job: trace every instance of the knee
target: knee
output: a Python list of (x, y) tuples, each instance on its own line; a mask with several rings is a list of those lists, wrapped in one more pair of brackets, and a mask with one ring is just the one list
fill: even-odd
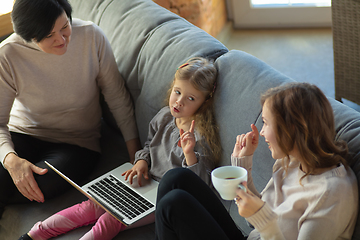
[(170, 215), (176, 215), (175, 211), (176, 213), (178, 210), (181, 214), (182, 210), (187, 207), (189, 203), (189, 197), (187, 192), (183, 190), (179, 189), (174, 189), (166, 194), (163, 198), (162, 197), (158, 203), (157, 201), (156, 209), (156, 213), (160, 213), (172, 216)]
[(8, 204), (8, 201), (11, 200), (12, 196), (18, 192), (18, 191), (10, 175), (5, 168), (0, 165), (0, 180), (1, 184), (0, 193), (0, 209)]
[(179, 184), (184, 182), (187, 181), (192, 174), (194, 174), (191, 170), (184, 168), (175, 168), (166, 172), (160, 182), (159, 188), (170, 189), (177, 188), (177, 187)]
[(57, 214), (65, 217), (78, 224), (87, 224), (92, 223), (100, 217), (105, 211), (100, 207), (96, 204), (91, 201), (92, 200), (88, 200), (86, 201), (82, 201), (84, 202), (72, 206), (59, 212)]
[(180, 179), (187, 175), (191, 174), (192, 172), (192, 171), (186, 168), (173, 168), (166, 172), (164, 176), (163, 175), (163, 179), (169, 179), (167, 178), (174, 179)]
[(92, 229), (94, 237), (94, 239), (111, 239), (115, 237), (119, 232), (125, 230), (126, 226), (110, 215), (110, 214), (106, 212), (102, 215), (101, 215)]

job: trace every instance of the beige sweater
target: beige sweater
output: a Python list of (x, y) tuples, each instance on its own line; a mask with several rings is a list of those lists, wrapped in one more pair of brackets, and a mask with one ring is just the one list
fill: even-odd
[[(343, 165), (318, 175), (312, 175), (305, 177), (300, 186), (299, 179), (305, 174), (300, 170), (298, 161), (291, 161), (287, 176), (281, 164), (281, 160), (277, 160), (274, 165), (272, 177), (262, 192), (262, 199), (266, 204), (257, 212), (246, 220), (256, 228), (250, 234), (248, 239), (280, 240), (284, 239), (288, 240), (297, 239), (324, 239), (328, 240), (335, 239), (350, 239), (354, 230), (358, 209), (358, 190), (356, 177), (351, 169), (346, 169)], [(252, 182), (251, 172), (252, 164), (252, 156), (249, 157), (237, 158), (232, 157), (232, 165), (242, 166), (249, 171), (248, 179), (249, 189), (255, 193), (257, 193)]]
[(110, 45), (100, 28), (90, 22), (85, 22), (78, 19), (73, 19), (73, 30), (67, 52), (61, 56), (45, 53), (33, 42), (28, 43), (16, 34), (12, 34), (9, 38), (3, 41), (0, 46), (0, 160), (3, 164), (4, 157), (10, 152), (14, 152), (13, 145), (8, 130), (34, 136), (43, 140), (73, 144), (96, 151), (100, 151), (99, 143), (101, 120), (101, 109), (99, 101), (100, 90), (104, 96), (106, 101), (109, 106), (126, 141), (138, 137), (132, 103), (116, 64)]

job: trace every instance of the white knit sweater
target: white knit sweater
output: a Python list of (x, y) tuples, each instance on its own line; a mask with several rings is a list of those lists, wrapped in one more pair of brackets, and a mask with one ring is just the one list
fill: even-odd
[[(274, 165), (272, 177), (262, 192), (262, 199), (266, 204), (257, 212), (246, 220), (256, 228), (250, 234), (248, 239), (269, 239), (273, 240), (284, 239), (324, 239), (328, 240), (335, 239), (350, 239), (354, 230), (358, 209), (358, 191), (356, 177), (351, 169), (346, 169), (343, 165), (318, 175), (310, 175), (304, 178), (300, 184), (299, 180), (305, 174), (300, 170), (298, 161), (292, 160), (289, 167), (287, 176), (284, 169), (281, 165), (281, 160), (277, 160)], [(257, 193), (253, 183), (251, 175), (252, 161), (252, 156), (240, 158), (232, 158), (232, 165), (242, 166), (249, 171), (248, 179), (249, 189), (255, 193)]]

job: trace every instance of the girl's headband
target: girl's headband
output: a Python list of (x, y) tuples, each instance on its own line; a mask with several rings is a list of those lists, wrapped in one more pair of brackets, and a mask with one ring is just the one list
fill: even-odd
[(176, 69), (178, 70), (188, 65), (189, 65), (189, 63), (185, 63), (183, 64)]
[(209, 98), (212, 98), (215, 92), (217, 84), (216, 85), (216, 80), (214, 83), (213, 89), (209, 96)]

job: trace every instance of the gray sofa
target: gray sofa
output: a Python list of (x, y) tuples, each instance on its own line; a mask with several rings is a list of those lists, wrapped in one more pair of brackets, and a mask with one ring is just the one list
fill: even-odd
[[(277, 71), (258, 59), (244, 52), (236, 50), (229, 51), (222, 43), (180, 17), (161, 7), (149, 0), (70, 0), (74, 11), (72, 16), (95, 22), (102, 28), (111, 43), (119, 69), (126, 82), (134, 101), (136, 113), (136, 119), (140, 134), (141, 142), (144, 143), (148, 130), (148, 123), (163, 105), (166, 91), (178, 66), (192, 56), (202, 56), (214, 59), (219, 72), (218, 83), (215, 95), (216, 118), (219, 125), (223, 152), (222, 165), (230, 165), (230, 156), (237, 134), (249, 131), (251, 123), (255, 123), (257, 127), (261, 129), (261, 108), (258, 96), (267, 89), (293, 80)], [(86, 199), (79, 193), (73, 189), (63, 195), (53, 200), (49, 200), (42, 204), (34, 203), (19, 205), (13, 205), (6, 207), (3, 217), (0, 221), (0, 240), (16, 240), (19, 236), (28, 231), (33, 224), (64, 208)], [(336, 121), (337, 137), (347, 141), (352, 155), (349, 161), (358, 179), (360, 179), (360, 114), (333, 99), (329, 99), (333, 107)], [(88, 178), (93, 178), (127, 161), (128, 157), (121, 135), (114, 125), (111, 115), (104, 105), (104, 121), (101, 141), (103, 152), (102, 160), (95, 173)], [(253, 175), (258, 191), (263, 188), (271, 176), (273, 160), (265, 142), (262, 138), (254, 157)], [(152, 239), (154, 235), (154, 223), (140, 228), (128, 230), (118, 235), (115, 239)], [(236, 207), (232, 201), (222, 201), (242, 231), (246, 234), (251, 230), (237, 213)], [(55, 239), (79, 239), (91, 226), (87, 226), (73, 231)], [(353, 239), (360, 239), (360, 224), (358, 220)]]

